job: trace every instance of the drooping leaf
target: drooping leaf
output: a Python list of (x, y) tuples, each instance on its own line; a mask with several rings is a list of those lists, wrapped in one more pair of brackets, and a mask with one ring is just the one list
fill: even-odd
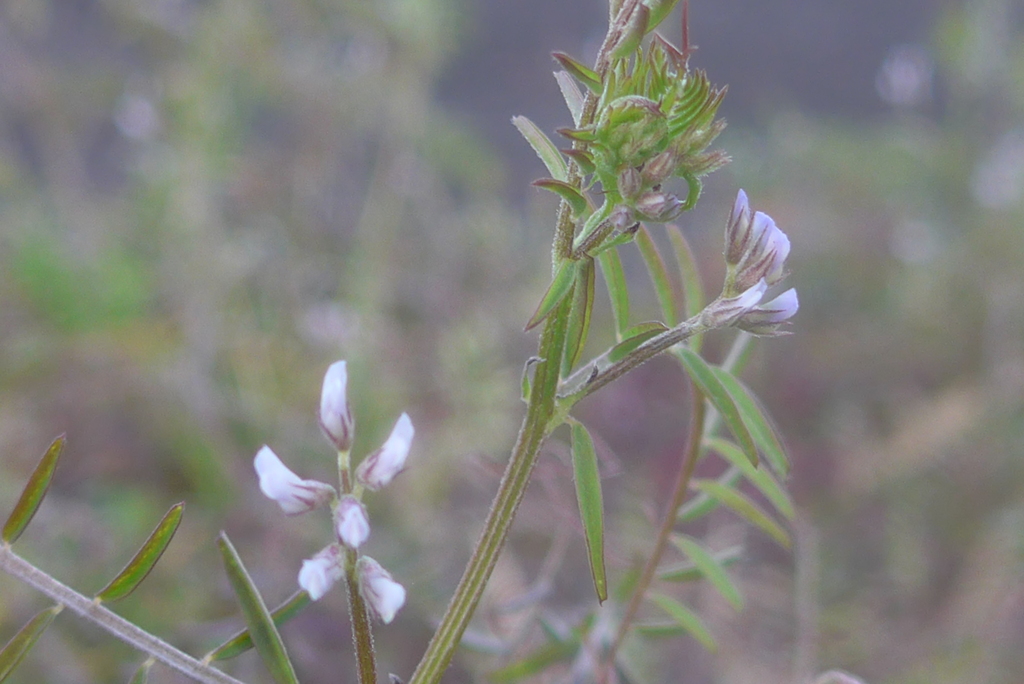
[(673, 535), (672, 541), (697, 567), (702, 575), (711, 582), (723, 597), (738, 611), (742, 608), (743, 598), (722, 565), (717, 562), (713, 555), (709, 552), (693, 538), (685, 535)]
[(524, 116), (514, 116), (511, 121), (531, 146), (544, 164), (554, 179), (564, 182), (568, 180), (568, 170), (564, 159), (555, 145), (531, 120)]
[[(680, 508), (677, 518), (678, 522), (683, 523), (698, 519), (709, 513), (719, 505), (718, 500), (703, 492), (699, 492), (691, 498)], [(717, 482), (727, 487), (734, 487), (740, 479), (742, 473), (739, 468), (732, 466), (716, 478)]]
[(549, 287), (538, 306), (535, 312), (525, 327), (527, 331), (531, 329), (543, 321), (571, 290), (576, 276), (577, 262), (566, 260), (559, 267)]
[(602, 85), (599, 75), (594, 71), (562, 52), (553, 52), (552, 56), (560, 63), (562, 67), (582, 84), (596, 94), (600, 94), (602, 90)]
[(677, 312), (682, 308), (678, 306), (677, 294), (659, 251), (646, 227), (641, 225), (635, 236), (635, 240), (649, 272), (666, 324), (671, 328), (679, 322)]
[(791, 543), (788, 533), (772, 518), (753, 502), (735, 489), (725, 486), (714, 480), (694, 480), (691, 485), (700, 491), (705, 492), (722, 504), (730, 508), (742, 517), (756, 526), (773, 538), (784, 547), (789, 548)]
[[(665, 567), (659, 570), (658, 575), (659, 579), (672, 582), (689, 582), (701, 579), (703, 574), (696, 564), (690, 561)], [(740, 544), (712, 553), (713, 559), (724, 568), (731, 566), (743, 557), (744, 549)]]
[(62, 611), (63, 606), (58, 604), (42, 611), (29, 620), (0, 651), (0, 682), (6, 680), (52, 622), (55, 616)]
[(601, 252), (597, 258), (600, 265), (611, 303), (612, 312), (616, 331), (616, 339), (621, 342), (625, 338), (623, 334), (629, 324), (629, 293), (624, 270), (619, 256), (616, 250), (612, 249)]
[[(254, 646), (248, 630), (242, 630), (205, 656), (204, 661), (209, 662), (229, 659), (237, 656), (247, 651)], [(271, 612), (271, 616), (275, 626), (280, 627), (297, 615), (305, 608), (312, 603), (308, 593), (304, 589), (296, 592), (283, 603)]]
[(648, 340), (668, 330), (666, 326), (659, 322), (647, 322), (636, 325), (625, 331), (625, 339), (613, 347), (607, 354), (607, 358), (610, 363), (615, 363), (621, 360), (638, 347)]
[[(678, 267), (683, 289), (683, 296), (685, 317), (689, 319), (699, 314), (706, 304), (706, 300), (704, 290), (696, 260), (688, 242), (678, 227), (673, 224), (667, 224), (667, 232)], [(689, 346), (699, 353), (702, 336), (695, 336), (690, 338)]]
[(602, 492), (596, 452), (588, 431), (581, 423), (575, 421), (571, 422), (572, 445), (572, 458), (577, 497), (588, 551), (588, 556), (596, 592), (600, 603), (607, 599), (608, 589), (604, 558), (604, 528)]
[(148, 680), (148, 675), (151, 668), (156, 661), (151, 657), (145, 660), (137, 669), (130, 680), (129, 684), (145, 684)]
[(753, 439), (775, 471), (781, 475), (787, 474), (789, 470), (789, 463), (780, 441), (755, 395), (733, 374), (721, 368), (713, 367), (713, 371), (721, 383), (731, 395), (744, 423)]
[(555, 78), (568, 108), (573, 118), (574, 125), (579, 126), (581, 121), (584, 103), (584, 96), (569, 73), (563, 69), (554, 73)]
[(756, 466), (758, 462), (757, 449), (733, 397), (723, 385), (713, 367), (698, 354), (684, 345), (677, 345), (673, 350), (673, 354), (679, 359), (690, 377), (704, 395), (717, 410), (751, 463)]
[(298, 684), (296, 675), (281, 638), (266, 606), (233, 546), (225, 533), (221, 532), (218, 538), (218, 544), (229, 580), (241, 607), (244, 619), (256, 650), (278, 684)]
[(717, 649), (714, 639), (696, 614), (686, 606), (669, 596), (661, 594), (651, 594), (651, 600), (656, 604), (691, 635), (695, 638), (708, 650), (713, 652)]
[(720, 438), (709, 438), (706, 445), (719, 454), (734, 466), (742, 471), (744, 476), (767, 498), (784, 517), (791, 520), (795, 517), (794, 505), (788, 494), (766, 469), (753, 467), (737, 445)]
[(575, 216), (586, 216), (589, 210), (588, 202), (585, 196), (574, 186), (564, 181), (553, 178), (542, 178), (532, 182), (533, 186), (548, 190), (557, 194), (569, 204)]
[(19, 538), (35, 514), (47, 491), (66, 441), (66, 437), (62, 434), (53, 441), (35, 468), (10, 515), (5, 523), (0, 536), (5, 543), (12, 544)]
[(589, 331), (594, 300), (595, 267), (593, 259), (587, 258), (580, 261), (580, 265), (577, 270), (576, 282), (573, 288), (572, 303), (567, 324), (566, 343), (563, 353), (561, 373), (563, 377), (567, 377), (575, 366), (583, 352)]
[(112, 602), (128, 596), (145, 578), (155, 565), (167, 547), (174, 535), (180, 522), (185, 502), (180, 502), (171, 507), (143, 545), (135, 555), (116, 577), (94, 597), (99, 601)]

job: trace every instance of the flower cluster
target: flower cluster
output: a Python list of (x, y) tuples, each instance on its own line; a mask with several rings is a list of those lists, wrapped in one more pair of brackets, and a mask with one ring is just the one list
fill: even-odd
[(735, 326), (752, 334), (763, 336), (774, 336), (786, 334), (779, 328), (794, 316), (799, 307), (796, 289), (790, 288), (766, 303), (760, 302), (768, 290), (782, 281), (786, 276), (785, 265), (790, 249), (790, 240), (769, 215), (759, 211), (752, 214), (745, 191), (739, 190), (726, 230), (726, 243), (725, 256), (727, 271), (722, 295), (703, 312), (704, 322), (711, 327)]
[(341, 493), (328, 483), (302, 479), (288, 468), (268, 446), (263, 446), (256, 455), (254, 463), (261, 491), (269, 498), (277, 502), (286, 515), (297, 515), (325, 506), (331, 509), (336, 541), (302, 563), (297, 582), (316, 601), (351, 569), (357, 579), (360, 593), (370, 610), (385, 623), (389, 623), (404, 603), (406, 590), (374, 559), (359, 555), (358, 548), (369, 539), (370, 527), (367, 509), (360, 499), (364, 490), (376, 491), (390, 483), (404, 468), (415, 430), (408, 415), (402, 414), (382, 447), (367, 456), (355, 471), (355, 486), (346, 486), (352, 479), (349, 475), (349, 453), (354, 433), (354, 422), (347, 399), (347, 370), (344, 360), (330, 365), (324, 379), (320, 408), (319, 423), (328, 441), (338, 450), (340, 466), (343, 472)]

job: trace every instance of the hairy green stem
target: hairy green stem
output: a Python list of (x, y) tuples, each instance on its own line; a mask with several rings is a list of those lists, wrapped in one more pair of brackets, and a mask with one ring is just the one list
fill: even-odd
[(60, 582), (14, 553), (9, 545), (3, 544), (0, 548), (0, 569), (24, 582), (61, 605), (80, 615), (120, 640), (196, 681), (206, 684), (242, 684), (242, 682), (183, 652), (111, 611), (94, 599), (85, 596)]
[(349, 610), (351, 623), (354, 651), (357, 663), (357, 671), (360, 684), (377, 684), (375, 654), (369, 613), (359, 590), (359, 579), (357, 569), (358, 553), (354, 550), (347, 548), (345, 574)]

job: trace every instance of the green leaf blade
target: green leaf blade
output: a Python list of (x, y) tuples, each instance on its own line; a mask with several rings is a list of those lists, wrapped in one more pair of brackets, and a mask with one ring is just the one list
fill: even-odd
[(23, 626), (0, 651), (0, 682), (5, 681), (27, 654), (63, 608), (63, 605), (56, 605), (39, 612)]
[(672, 539), (673, 543), (693, 562), (700, 572), (737, 611), (741, 610), (743, 605), (743, 598), (723, 567), (708, 551), (693, 538), (685, 535), (675, 535)]
[(490, 673), (487, 679), (498, 684), (507, 684), (538, 675), (556, 663), (570, 659), (579, 650), (579, 644), (572, 641), (560, 641), (546, 644), (523, 658)]
[(751, 436), (774, 470), (780, 475), (786, 475), (789, 471), (789, 462), (778, 436), (754, 394), (733, 374), (721, 368), (716, 367), (712, 370), (732, 397), (741, 417)]
[(13, 544), (20, 536), (31, 521), (49, 488), (54, 473), (66, 442), (66, 437), (62, 434), (55, 439), (48, 448), (32, 473), (15, 506), (4, 525), (0, 537), (4, 543)]
[(145, 684), (148, 680), (148, 675), (151, 668), (155, 661), (153, 658), (147, 658), (137, 669), (130, 680), (129, 684)]
[(566, 343), (563, 353), (561, 373), (563, 377), (568, 376), (577, 363), (583, 352), (589, 332), (594, 301), (595, 269), (593, 259), (588, 258), (580, 261), (577, 271), (576, 281), (573, 287), (572, 303), (567, 324)]
[(712, 636), (698, 616), (690, 609), (681, 603), (670, 597), (662, 594), (653, 594), (650, 599), (691, 635), (695, 638), (709, 651), (714, 652), (716, 648), (716, 644)]
[(604, 556), (604, 529), (602, 492), (596, 453), (592, 439), (584, 425), (574, 420), (571, 425), (572, 441), (572, 458), (576, 487), (577, 498), (587, 546), (589, 560), (595, 588), (599, 601), (603, 603), (607, 599), (608, 587)]
[(705, 492), (722, 504), (729, 508), (776, 540), (779, 544), (786, 548), (791, 547), (791, 541), (787, 532), (774, 520), (754, 503), (734, 489), (723, 485), (713, 480), (693, 480), (692, 486), (700, 491)]
[(560, 52), (553, 52), (552, 56), (559, 62), (561, 66), (582, 84), (596, 94), (600, 94), (602, 90), (602, 86), (600, 78), (596, 72), (564, 53)]
[(571, 290), (575, 281), (577, 266), (577, 262), (566, 260), (559, 267), (549, 287), (538, 306), (535, 312), (525, 327), (527, 331), (531, 329), (543, 321)]
[[(670, 242), (678, 267), (683, 290), (683, 301), (685, 316), (688, 320), (699, 314), (706, 305), (706, 298), (695, 256), (688, 242), (679, 228), (673, 224), (667, 224), (666, 228)], [(699, 353), (702, 336), (696, 335), (690, 339), (689, 346)]]
[(646, 227), (641, 225), (635, 236), (635, 240), (649, 272), (662, 313), (666, 324), (671, 328), (679, 323), (678, 316), (679, 307), (678, 295), (659, 251)]
[[(699, 580), (704, 576), (698, 566), (690, 561), (660, 569), (658, 573), (658, 578), (665, 581), (681, 583)], [(728, 567), (736, 563), (743, 557), (744, 549), (742, 545), (734, 545), (711, 554), (714, 561), (724, 568)]]
[(708, 447), (719, 454), (731, 464), (740, 470), (743, 474), (772, 504), (781, 515), (790, 520), (795, 519), (795, 508), (790, 496), (766, 469), (753, 467), (737, 445), (720, 438), (711, 438), (706, 441)]
[(298, 684), (298, 680), (283, 643), (263, 600), (236, 551), (225, 533), (221, 532), (217, 541), (228, 577), (242, 610), (244, 620), (257, 652), (278, 684)]
[(621, 342), (624, 338), (624, 333), (629, 325), (629, 311), (630, 307), (628, 287), (624, 269), (616, 249), (602, 251), (597, 257), (610, 299), (617, 340)]
[(609, 363), (616, 363), (624, 358), (645, 342), (660, 334), (669, 331), (667, 327), (659, 322), (645, 322), (632, 327), (624, 333), (625, 338), (607, 352), (607, 359)]
[(554, 179), (564, 182), (568, 181), (568, 171), (567, 164), (556, 146), (531, 120), (524, 116), (513, 116), (512, 122), (534, 150)]
[(583, 217), (588, 215), (590, 211), (590, 206), (587, 199), (578, 188), (562, 180), (551, 178), (542, 178), (532, 182), (533, 186), (553, 192), (558, 195), (569, 204), (574, 215), (578, 217)]
[[(205, 663), (233, 658), (253, 648), (253, 642), (248, 630), (242, 630), (231, 637), (204, 657)], [(280, 627), (299, 614), (313, 602), (306, 590), (299, 590), (290, 597), (273, 611), (270, 613), (275, 626)]]
[(125, 597), (132, 593), (146, 577), (158, 561), (169, 544), (180, 524), (185, 502), (179, 502), (171, 507), (137, 553), (112, 581), (95, 595), (96, 599), (102, 602), (113, 602)]

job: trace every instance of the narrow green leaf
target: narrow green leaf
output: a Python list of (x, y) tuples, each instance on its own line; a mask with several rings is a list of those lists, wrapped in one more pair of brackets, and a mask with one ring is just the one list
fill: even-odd
[(521, 380), (522, 400), (527, 403), (530, 395), (532, 382), (531, 367), (543, 360), (539, 357), (534, 356), (528, 359), (524, 365)]
[(592, 440), (585, 426), (573, 420), (571, 424), (572, 442), (572, 457), (577, 496), (588, 551), (588, 555), (594, 583), (599, 602), (606, 601), (608, 589), (604, 558), (604, 527), (602, 493), (596, 453)]
[[(703, 574), (696, 564), (688, 561), (663, 568), (658, 573), (659, 579), (674, 582), (689, 582), (701, 579)], [(744, 549), (740, 544), (713, 553), (712, 556), (716, 562), (724, 568), (731, 566), (743, 557)]]
[(55, 616), (64, 608), (58, 604), (42, 611), (29, 620), (9, 642), (0, 651), (0, 682), (6, 680), (52, 622)]
[(788, 494), (766, 468), (754, 468), (737, 445), (720, 438), (709, 438), (706, 442), (707, 446), (719, 454), (733, 465), (741, 470), (743, 474), (775, 507), (786, 518), (792, 520), (795, 516), (794, 504)]
[(615, 363), (621, 360), (646, 341), (668, 330), (666, 326), (659, 322), (647, 322), (634, 326), (625, 332), (626, 338), (621, 342), (613, 347), (607, 354), (607, 360), (611, 363)]
[(0, 537), (6, 544), (13, 544), (23, 532), (36, 512), (47, 491), (66, 442), (66, 437), (62, 434), (53, 441), (37, 465), (24, 488), (18, 501), (4, 525)]
[(679, 322), (677, 312), (682, 308), (677, 306), (678, 300), (676, 292), (659, 251), (646, 227), (641, 225), (635, 236), (635, 240), (649, 272), (666, 324), (671, 328)]
[(645, 3), (651, 10), (648, 22), (648, 30), (653, 31), (670, 13), (679, 0), (644, 0)]
[(523, 658), (490, 673), (487, 679), (498, 684), (502, 684), (514, 682), (537, 675), (556, 663), (567, 660), (574, 656), (579, 648), (579, 644), (571, 641), (560, 641), (546, 644)]
[(703, 576), (709, 580), (719, 592), (737, 611), (741, 610), (743, 603), (743, 599), (740, 593), (729, 577), (723, 566), (716, 561), (713, 555), (709, 552), (693, 538), (685, 535), (673, 535), (672, 541), (697, 567)]
[(575, 216), (579, 217), (586, 216), (589, 211), (589, 205), (585, 196), (574, 186), (564, 181), (553, 178), (544, 178), (533, 181), (531, 185), (556, 193), (569, 204)]
[(713, 638), (696, 614), (683, 604), (668, 596), (660, 594), (652, 594), (651, 599), (655, 603), (708, 650), (713, 652), (717, 649)]
[(538, 306), (535, 312), (525, 327), (527, 331), (541, 323), (571, 290), (575, 279), (577, 262), (566, 260), (559, 267), (549, 287)]
[[(229, 659), (237, 656), (247, 651), (254, 646), (248, 630), (242, 630), (205, 656), (204, 661), (209, 662)], [(280, 627), (297, 615), (312, 603), (308, 593), (304, 589), (296, 592), (270, 614), (276, 627)]]
[[(679, 512), (677, 519), (681, 524), (687, 522), (701, 518), (719, 506), (719, 502), (709, 495), (703, 492), (699, 492), (689, 499)], [(737, 467), (732, 466), (716, 478), (717, 482), (728, 487), (734, 487), (741, 477), (741, 472)]]
[(141, 664), (132, 677), (129, 684), (145, 684), (148, 680), (148, 675), (151, 668), (155, 661), (152, 657), (148, 658)]
[(684, 345), (677, 345), (673, 350), (674, 355), (679, 359), (692, 380), (718, 411), (722, 418), (752, 464), (756, 466), (758, 462), (757, 449), (733, 397), (723, 385), (715, 369), (693, 350)]
[(99, 601), (110, 602), (118, 600), (127, 596), (138, 587), (155, 565), (167, 547), (174, 535), (180, 522), (185, 502), (180, 502), (171, 507), (140, 549), (119, 574), (94, 597)]
[(582, 175), (585, 176), (592, 174), (596, 170), (596, 166), (590, 154), (581, 149), (567, 148), (559, 148), (561, 153), (576, 163)]
[(597, 258), (600, 265), (611, 303), (612, 312), (614, 320), (617, 340), (621, 342), (624, 338), (623, 333), (629, 325), (629, 293), (624, 270), (619, 256), (616, 250), (612, 249), (601, 252)]
[(756, 396), (735, 375), (721, 368), (713, 367), (713, 371), (721, 383), (731, 395), (744, 423), (748, 429), (750, 434), (774, 470), (782, 476), (789, 472), (789, 462), (778, 436)]
[(287, 654), (285, 647), (263, 600), (247, 572), (239, 556), (225, 533), (221, 532), (218, 538), (218, 544), (229, 580), (238, 599), (247, 628), (256, 649), (277, 684), (298, 684), (296, 674)]
[(577, 270), (576, 282), (573, 288), (572, 303), (567, 324), (566, 343), (563, 353), (561, 373), (563, 377), (567, 377), (578, 362), (585, 346), (589, 331), (594, 300), (595, 267), (593, 259), (587, 258), (580, 261), (580, 265)]
[[(666, 224), (667, 232), (678, 267), (683, 289), (684, 312), (687, 319), (691, 318), (700, 313), (706, 305), (706, 298), (696, 259), (688, 242), (679, 228), (673, 224)], [(689, 339), (689, 346), (699, 353), (702, 336), (695, 336)]]
[(511, 121), (531, 146), (544, 164), (553, 178), (563, 182), (568, 180), (568, 171), (566, 163), (560, 152), (554, 144), (531, 120), (524, 116), (514, 116)]
[(723, 485), (713, 480), (694, 480), (691, 485), (700, 491), (705, 492), (722, 504), (732, 509), (742, 517), (758, 527), (785, 547), (789, 548), (791, 543), (788, 533), (774, 520), (754, 503), (735, 489)]
[(579, 126), (581, 121), (584, 102), (585, 99), (575, 82), (567, 71), (562, 70), (554, 73), (555, 78), (568, 108), (573, 118), (574, 125)]
[(602, 90), (602, 85), (599, 75), (594, 71), (562, 52), (553, 52), (552, 55), (561, 65), (568, 72), (582, 84), (596, 94), (600, 94)]
[(666, 623), (637, 623), (633, 628), (637, 633), (644, 637), (653, 638), (676, 637), (687, 633), (686, 629), (676, 622), (670, 622)]

